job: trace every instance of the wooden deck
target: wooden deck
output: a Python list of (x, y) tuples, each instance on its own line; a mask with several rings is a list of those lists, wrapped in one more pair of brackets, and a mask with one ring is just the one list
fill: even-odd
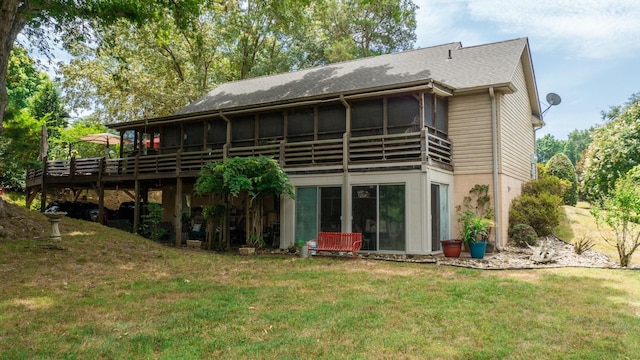
[(27, 171), (27, 188), (41, 186), (43, 182), (50, 186), (79, 186), (99, 182), (103, 183), (170, 178), (195, 178), (204, 164), (230, 157), (263, 155), (272, 157), (278, 161), (287, 173), (303, 167), (307, 171), (322, 171), (328, 168), (344, 170), (345, 165), (348, 169), (370, 165), (380, 168), (400, 167), (415, 164), (435, 163), (446, 168), (452, 168), (451, 143), (447, 140), (430, 133), (426, 129), (419, 132), (373, 136), (311, 141), (289, 143), (282, 141), (274, 144), (246, 147), (190, 152), (178, 152), (156, 155), (138, 155), (134, 157), (113, 159), (93, 158), (47, 161), (44, 169)]

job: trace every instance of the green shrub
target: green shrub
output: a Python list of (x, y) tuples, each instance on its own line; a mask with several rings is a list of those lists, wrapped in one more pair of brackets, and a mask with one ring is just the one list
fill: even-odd
[(563, 204), (574, 206), (577, 204), (578, 194), (578, 185), (575, 168), (570, 159), (563, 153), (558, 153), (549, 160), (546, 165), (548, 175), (553, 176), (566, 181), (570, 184), (569, 188), (564, 192), (563, 199)]
[(525, 194), (521, 195), (513, 200), (509, 212), (509, 223), (513, 226), (516, 224), (526, 224), (531, 226), (539, 236), (545, 236), (551, 234), (554, 227), (558, 225), (560, 221), (561, 212), (559, 207), (562, 202), (562, 198), (556, 195), (551, 194), (547, 192), (540, 192), (537, 196)]
[(538, 236), (536, 232), (530, 225), (520, 223), (515, 225), (509, 229), (509, 237), (516, 246), (525, 247), (527, 244), (533, 246), (537, 245), (538, 240)]
[(544, 192), (552, 194), (562, 198), (567, 189), (571, 186), (569, 183), (555, 176), (547, 176), (536, 180), (532, 180), (522, 185), (522, 194), (525, 195), (537, 196), (539, 194)]

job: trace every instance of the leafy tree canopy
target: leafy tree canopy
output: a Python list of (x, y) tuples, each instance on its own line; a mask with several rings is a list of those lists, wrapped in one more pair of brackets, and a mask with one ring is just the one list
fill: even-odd
[(68, 43), (77, 40), (82, 40), (92, 36), (91, 24), (109, 24), (124, 18), (136, 23), (141, 23), (145, 20), (164, 16), (163, 9), (171, 11), (180, 27), (185, 29), (188, 25), (184, 15), (189, 13), (189, 18), (197, 15), (201, 5), (209, 1), (203, 0), (182, 0), (178, 2), (165, 0), (80, 0), (76, 1), (62, 0), (2, 0), (0, 7), (0, 70), (0, 132), (5, 109), (8, 103), (8, 96), (5, 82), (10, 54), (19, 33), (24, 34), (32, 45), (47, 53), (49, 49), (48, 41), (52, 39), (50, 32), (56, 33), (55, 39)]
[(566, 181), (570, 184), (570, 188), (566, 190), (563, 196), (563, 204), (568, 205), (575, 206), (578, 198), (578, 186), (575, 168), (568, 156), (563, 153), (558, 153), (549, 160), (546, 165), (546, 173), (551, 176), (553, 176)]
[(39, 86), (47, 76), (36, 68), (33, 59), (28, 55), (27, 50), (19, 46), (15, 46), (12, 52), (9, 60), (6, 81), (6, 86), (10, 101), (10, 104), (5, 117), (11, 116), (15, 112), (28, 106), (27, 102), (36, 92)]
[(542, 137), (536, 140), (538, 162), (544, 164), (554, 155), (562, 151), (564, 147), (565, 143), (563, 140), (558, 140), (552, 134), (547, 134)]
[(640, 163), (640, 99), (637, 95), (631, 97), (623, 107), (616, 107), (611, 115), (616, 116), (592, 133), (593, 140), (585, 154), (583, 181), (584, 192), (590, 200), (599, 200), (609, 195), (614, 187), (616, 180)]
[(262, 156), (257, 157), (236, 157), (228, 159), (224, 162), (214, 162), (205, 165), (197, 179), (195, 187), (195, 192), (200, 195), (216, 194), (236, 196), (243, 192), (248, 193), (252, 199), (269, 194), (293, 197), (293, 189), (286, 174), (275, 160)]
[(188, 27), (180, 27), (169, 10), (164, 15), (135, 28), (126, 20), (95, 28), (97, 41), (93, 43), (76, 43), (72, 53), (77, 58), (62, 69), (65, 79), (64, 85), (71, 106), (96, 109), (96, 115), (104, 122), (122, 122), (138, 118), (170, 115), (222, 82), (295, 70), (328, 63), (412, 48), (415, 37), (415, 6), (410, 0), (388, 0), (380, 1), (358, 0), (323, 0), (319, 1), (297, 0), (266, 0), (262, 1), (227, 1), (223, 5), (213, 2), (201, 5), (197, 16), (181, 13)]
[(576, 166), (580, 163), (583, 157), (584, 152), (588, 147), (592, 140), (591, 135), (594, 128), (593, 127), (588, 129), (582, 130), (574, 130), (568, 135), (568, 139), (565, 141), (563, 153), (567, 156), (573, 165)]
[(555, 155), (559, 153), (564, 153), (570, 160), (573, 165), (576, 166), (581, 162), (583, 153), (591, 142), (591, 135), (593, 128), (583, 130), (578, 130), (576, 129), (569, 133), (567, 140), (556, 139), (553, 135), (548, 134), (536, 140), (536, 144), (538, 157), (538, 163), (545, 164)]

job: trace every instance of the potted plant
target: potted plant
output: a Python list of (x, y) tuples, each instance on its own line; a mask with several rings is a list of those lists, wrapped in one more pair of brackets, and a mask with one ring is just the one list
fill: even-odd
[(296, 253), (298, 249), (296, 245), (294, 244), (292, 244), (288, 246), (288, 249), (287, 247), (289, 253), (294, 254)]
[(241, 255), (250, 255), (254, 254), (257, 249), (261, 249), (266, 245), (262, 236), (254, 236), (252, 235), (247, 238), (246, 245), (243, 246), (239, 248), (239, 251)]
[(484, 257), (486, 249), (488, 236), (488, 232), (492, 225), (492, 221), (483, 217), (475, 216), (471, 216), (464, 221), (463, 224), (462, 235), (464, 243), (468, 246), (472, 258), (481, 259)]
[(488, 241), (493, 222), (494, 211), (490, 204), (491, 199), (488, 193), (489, 185), (484, 185), (476, 184), (469, 190), (469, 195), (464, 198), (463, 204), (456, 207), (459, 216), (458, 220), (462, 227), (461, 234), (462, 240), (465, 244), (465, 246), (471, 253), (472, 258), (483, 258), (487, 249)]

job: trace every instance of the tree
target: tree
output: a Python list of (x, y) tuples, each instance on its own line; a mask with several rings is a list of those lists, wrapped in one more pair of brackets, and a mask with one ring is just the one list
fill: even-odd
[(558, 153), (549, 160), (546, 165), (546, 174), (557, 177), (568, 182), (571, 186), (563, 193), (563, 203), (566, 205), (576, 206), (578, 195), (578, 184), (575, 169), (568, 156), (563, 153)]
[(34, 62), (23, 48), (17, 46), (11, 56), (7, 76), (7, 90), (11, 97), (10, 105), (7, 109), (4, 120), (6, 130), (4, 136), (0, 138), (0, 169), (2, 169), (1, 185), (19, 191), (24, 189), (25, 173), (27, 168), (40, 165), (35, 161), (40, 152), (41, 129), (43, 124), (47, 124), (49, 137), (54, 138), (62, 128), (63, 107), (57, 89), (46, 73), (42, 72), (35, 68)]
[(629, 265), (631, 258), (636, 250), (640, 247), (640, 166), (635, 166), (623, 176), (616, 180), (615, 185), (615, 190), (610, 195), (605, 197), (601, 205), (596, 204), (591, 211), (597, 221), (598, 225), (605, 224), (609, 226), (613, 231), (614, 237), (603, 235), (603, 239), (609, 244), (616, 247), (619, 257), (620, 266), (625, 267)]
[[(139, 24), (145, 19), (160, 17), (164, 15), (163, 9), (173, 10), (177, 23), (184, 28), (186, 23), (181, 13), (197, 14), (200, 5), (207, 0), (183, 0), (179, 2), (163, 0), (90, 0), (79, 1), (57, 0), (1, 0), (0, 5), (0, 70), (0, 135), (3, 131), (3, 122), (5, 113), (9, 100), (6, 82), (9, 60), (16, 39), (21, 32), (28, 38), (30, 42), (46, 53), (49, 49), (47, 32), (51, 30), (68, 43), (91, 35), (90, 28), (90, 21), (94, 24), (108, 24), (123, 18)], [(3, 202), (0, 198), (0, 218), (6, 215)]]
[(27, 50), (19, 46), (15, 46), (10, 56), (7, 73), (6, 82), (5, 82), (10, 102), (5, 114), (5, 118), (28, 106), (27, 102), (36, 92), (39, 86), (46, 77), (46, 75), (36, 68), (34, 60), (28, 55)]
[(82, 136), (90, 134), (101, 133), (107, 132), (107, 128), (95, 118), (88, 118), (86, 119), (77, 119), (61, 131), (58, 136), (49, 139), (49, 152), (48, 154), (50, 159), (68, 159), (72, 157), (81, 158), (104, 157), (104, 145), (100, 144), (92, 143), (80, 140)]
[(65, 79), (64, 85), (71, 106), (97, 109), (95, 113), (102, 121), (126, 121), (137, 118), (171, 115), (222, 82), (278, 73), (359, 57), (408, 49), (415, 39), (415, 5), (408, 0), (387, 0), (380, 2), (362, 0), (338, 1), (279, 0), (249, 1), (228, 1), (224, 6), (214, 3), (201, 5), (200, 16), (190, 18), (186, 29), (177, 25), (172, 13), (135, 28), (125, 21), (96, 28), (97, 44), (76, 45), (73, 54), (76, 58), (68, 65), (61, 68)]
[(594, 128), (592, 126), (590, 129), (582, 130), (574, 130), (568, 135), (568, 139), (565, 141), (564, 146), (563, 153), (567, 155), (567, 156), (575, 167), (582, 158), (583, 153), (588, 147), (592, 140), (591, 135)]
[(37, 119), (45, 120), (49, 138), (53, 138), (57, 137), (66, 125), (66, 119), (68, 116), (64, 109), (64, 105), (59, 90), (55, 84), (47, 78), (38, 87), (37, 91), (29, 101), (29, 109), (32, 116)]
[(224, 197), (231, 196), (236, 197), (242, 193), (246, 193), (248, 197), (245, 210), (249, 210), (249, 216), (247, 220), (250, 225), (247, 243), (260, 243), (263, 229), (262, 222), (263, 217), (262, 210), (264, 196), (270, 195), (294, 197), (293, 188), (286, 173), (280, 167), (276, 160), (262, 156), (257, 157), (231, 158), (224, 162), (214, 162), (205, 165), (198, 176), (195, 187), (195, 193), (201, 196), (217, 194)]
[(323, 9), (321, 16), (324, 20), (321, 25), (321, 32), (326, 40), (324, 48), (324, 54), (325, 63), (335, 62), (394, 52), (411, 48), (416, 39), (415, 32), (416, 27), (415, 12), (417, 7), (413, 2), (406, 0), (381, 0), (377, 1), (363, 0), (348, 0), (346, 1), (330, 1), (327, 7)]
[(36, 159), (40, 151), (41, 127), (46, 119), (38, 120), (31, 116), (28, 109), (23, 109), (7, 120), (5, 124), (5, 132), (4, 136), (0, 137), (0, 169), (2, 169), (2, 176), (1, 185), (8, 188), (18, 191), (23, 190), (25, 185), (26, 171), (28, 167), (36, 167), (39, 165)]
[(628, 102), (622, 107), (616, 108), (614, 117), (602, 126), (594, 130), (592, 135), (593, 140), (585, 153), (584, 162), (584, 172), (582, 182), (584, 193), (590, 200), (600, 200), (608, 196), (614, 188), (616, 180), (640, 163), (640, 105), (639, 97), (632, 96)]
[(536, 140), (536, 146), (537, 152), (538, 162), (544, 164), (554, 155), (562, 151), (566, 143), (562, 140), (557, 140), (552, 134), (547, 134), (542, 137)]
[(19, 33), (23, 33), (31, 42), (45, 52), (49, 49), (47, 32), (52, 31), (66, 42), (91, 37), (90, 24), (108, 24), (124, 18), (136, 23), (140, 23), (147, 19), (164, 16), (164, 9), (170, 10), (181, 27), (187, 27), (187, 21), (183, 15), (186, 13), (196, 17), (203, 0), (182, 0), (178, 2), (163, 0), (92, 0), (78, 1), (56, 0), (3, 0), (0, 4), (0, 57), (0, 134), (2, 129), (3, 114), (8, 103), (8, 96), (5, 82), (10, 54)]

